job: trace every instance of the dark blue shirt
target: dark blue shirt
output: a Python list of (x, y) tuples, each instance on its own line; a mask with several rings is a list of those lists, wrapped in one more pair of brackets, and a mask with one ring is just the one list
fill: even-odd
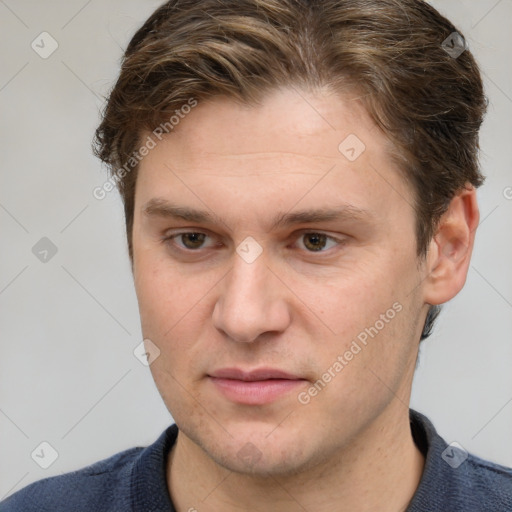
[[(0, 512), (175, 512), (166, 484), (166, 467), (167, 457), (176, 439), (178, 431), (176, 425), (172, 425), (148, 448), (133, 448), (77, 471), (38, 481), (19, 491), (0, 503)], [(410, 410), (411, 428), (415, 442), (426, 458), (424, 472), (416, 492), (406, 512), (512, 512), (512, 469), (489, 462), (472, 455), (455, 446), (449, 446), (437, 433), (431, 422), (425, 416)]]

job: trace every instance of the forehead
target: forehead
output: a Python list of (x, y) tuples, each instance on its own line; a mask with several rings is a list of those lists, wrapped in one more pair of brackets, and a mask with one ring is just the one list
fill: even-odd
[(139, 208), (155, 198), (168, 198), (174, 203), (185, 197), (197, 207), (218, 202), (218, 208), (226, 208), (235, 199), (246, 207), (244, 214), (251, 208), (262, 214), (274, 206), (289, 210), (294, 204), (320, 201), (324, 205), (344, 202), (362, 210), (374, 211), (400, 197), (405, 201), (410, 193), (389, 153), (389, 141), (370, 119), (357, 96), (321, 91), (314, 93), (290, 89), (274, 91), (257, 106), (242, 105), (226, 98), (215, 98), (201, 103), (180, 120), (171, 133), (164, 136), (141, 162), (137, 183), (136, 202)]
[(182, 119), (173, 131), (173, 135), (177, 142), (194, 142), (195, 150), (194, 154), (200, 156), (204, 153), (215, 155), (243, 156), (245, 161), (249, 155), (259, 153), (259, 159), (266, 153), (279, 152), (284, 154), (288, 152), (304, 157), (313, 156), (318, 159), (327, 159), (340, 156), (338, 145), (349, 134), (357, 135), (361, 140), (378, 138), (384, 145), (388, 141), (371, 120), (358, 96), (354, 94), (337, 94), (324, 89), (314, 92), (308, 92), (294, 88), (282, 88), (269, 93), (256, 106), (238, 103), (229, 98), (217, 97), (199, 103), (197, 107)]

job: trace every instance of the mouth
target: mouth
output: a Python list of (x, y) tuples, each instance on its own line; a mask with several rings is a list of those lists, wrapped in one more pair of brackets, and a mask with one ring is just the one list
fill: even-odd
[(297, 389), (298, 387), (303, 386), (307, 379), (301, 377), (278, 369), (264, 368), (247, 371), (237, 368), (223, 368), (208, 374), (208, 378), (218, 392), (226, 398), (234, 403), (250, 405), (261, 405), (273, 402)]

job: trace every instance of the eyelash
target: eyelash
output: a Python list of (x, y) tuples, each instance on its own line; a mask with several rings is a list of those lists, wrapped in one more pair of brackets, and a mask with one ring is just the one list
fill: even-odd
[[(200, 231), (185, 231), (166, 236), (162, 238), (162, 242), (164, 243), (172, 249), (179, 252), (191, 254), (194, 253), (199, 253), (204, 248), (192, 249), (176, 246), (173, 240), (183, 235), (198, 234), (211, 238), (208, 234)], [(298, 239), (306, 235), (321, 235), (325, 236), (327, 241), (335, 241), (338, 247), (343, 245), (345, 241), (331, 236), (321, 231), (303, 231), (297, 234), (295, 238)], [(304, 251), (310, 254), (326, 254), (331, 248), (329, 249), (316, 251), (306, 250)]]

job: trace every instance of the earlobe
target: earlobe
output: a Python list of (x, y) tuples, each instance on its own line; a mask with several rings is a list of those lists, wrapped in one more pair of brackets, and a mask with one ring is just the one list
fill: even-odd
[(435, 234), (430, 243), (427, 259), (425, 284), (424, 288), (425, 304), (441, 304), (453, 298), (462, 288), (465, 283), (475, 238), (476, 229), (479, 221), (479, 213), (476, 196), (476, 191), (474, 187), (469, 185), (452, 198), (447, 210), (441, 217)]

